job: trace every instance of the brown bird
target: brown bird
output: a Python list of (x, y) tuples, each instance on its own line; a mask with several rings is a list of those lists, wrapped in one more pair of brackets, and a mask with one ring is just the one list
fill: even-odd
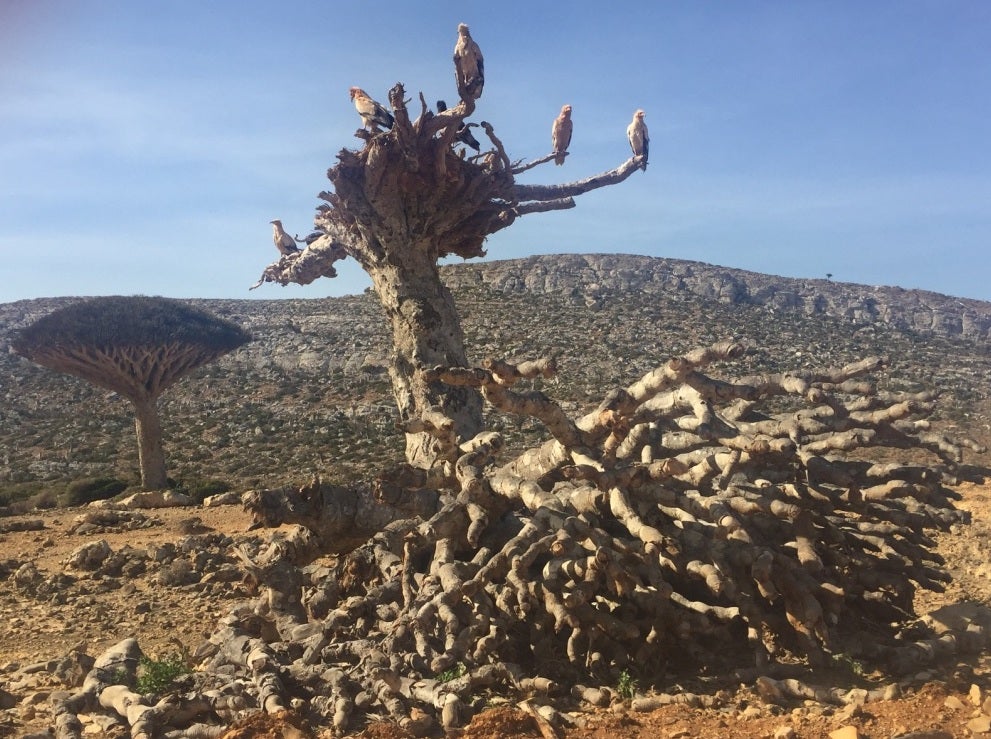
[(481, 96), (484, 83), (484, 62), (482, 54), (478, 45), (471, 37), (468, 26), (462, 23), (458, 27), (459, 36), (454, 51), (457, 87), (460, 93), (476, 100)]
[(572, 136), (573, 126), (571, 115), (572, 109), (571, 105), (564, 105), (559, 115), (555, 120), (552, 126), (552, 149), (555, 154), (555, 163), (558, 165), (563, 165)]
[(647, 167), (649, 148), (649, 139), (648, 130), (644, 120), (645, 112), (639, 109), (634, 114), (633, 119), (627, 130), (627, 136), (631, 146), (634, 156), (642, 157), (641, 169), (645, 171)]
[(360, 87), (350, 87), (350, 97), (363, 121), (364, 126), (376, 131), (379, 126), (386, 129), (391, 129), (394, 123), (394, 117), (380, 104), (367, 95)]
[(284, 256), (297, 253), (301, 251), (296, 245), (296, 240), (284, 231), (282, 224), (280, 220), (274, 220), (270, 222), (273, 226), (273, 240), (276, 247), (280, 253)]

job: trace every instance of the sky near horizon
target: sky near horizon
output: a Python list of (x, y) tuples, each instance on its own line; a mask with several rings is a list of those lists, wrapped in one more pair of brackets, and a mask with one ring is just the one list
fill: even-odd
[(651, 139), (650, 166), (619, 185), (586, 193), (572, 210), (528, 215), (487, 240), (488, 260), (557, 253), (627, 253), (692, 260), (776, 275), (921, 289), (991, 301), (991, 3), (981, 0), (818, 0), (490, 2), (381, 2), (221, 0), (0, 0), (0, 302), (67, 295), (145, 294), (187, 298), (297, 298), (360, 293), (370, 282), (352, 260), (340, 264), (340, 277), (304, 287), (267, 284), (248, 292), (266, 266), (277, 258), (268, 221), (280, 217), (290, 233), (307, 234), (338, 150), (361, 147), (348, 88), (357, 84), (383, 103), (392, 84), (403, 82), (415, 114), (421, 90), (428, 101), (457, 101), (451, 57), (459, 21), (468, 23), (486, 58), (486, 85), (472, 121), (489, 120), (513, 159), (535, 159), (550, 152), (550, 125), (564, 103), (573, 105), (574, 135), (565, 166), (545, 165), (518, 177), (522, 183), (565, 183), (614, 168), (630, 156), (624, 132), (636, 107), (645, 109)]

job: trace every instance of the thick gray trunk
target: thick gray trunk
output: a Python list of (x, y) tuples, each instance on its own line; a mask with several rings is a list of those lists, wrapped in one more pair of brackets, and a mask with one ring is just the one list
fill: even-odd
[[(470, 388), (453, 388), (438, 382), (426, 382), (420, 370), (437, 366), (467, 366), (463, 332), (452, 294), (440, 279), (435, 256), (410, 249), (404, 255), (402, 264), (379, 264), (367, 266), (375, 290), (390, 322), (393, 335), (393, 352), (390, 373), (401, 420), (405, 422), (420, 418), (425, 409), (438, 406), (455, 424), (455, 431), (461, 439), (471, 438), (482, 429), (482, 400), (477, 391)], [(407, 433), (406, 458), (411, 465), (427, 469), (436, 460), (432, 437), (424, 433)]]
[(135, 411), (135, 426), (138, 443), (139, 459), (142, 487), (146, 490), (160, 490), (168, 487), (165, 459), (160, 422), (155, 399), (132, 400)]

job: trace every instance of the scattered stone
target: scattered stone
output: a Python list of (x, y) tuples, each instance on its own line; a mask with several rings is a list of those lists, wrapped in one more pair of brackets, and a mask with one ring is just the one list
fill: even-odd
[(87, 674), (93, 667), (95, 659), (91, 656), (82, 651), (72, 650), (54, 668), (53, 673), (66, 685), (72, 687), (78, 687), (82, 685)]
[(21, 702), (21, 706), (35, 706), (43, 703), (47, 701), (50, 695), (50, 691), (38, 691), (28, 694)]
[(848, 705), (834, 715), (834, 720), (839, 723), (846, 723), (855, 718), (860, 717), (863, 713), (862, 703), (853, 703)]
[(965, 705), (958, 697), (954, 696), (949, 696), (944, 701), (943, 705), (947, 708), (954, 711), (963, 709)]
[(184, 519), (177, 522), (177, 530), (184, 535), (195, 535), (213, 531), (212, 527), (205, 526), (199, 516), (195, 516)]
[(849, 705), (857, 705), (862, 706), (868, 701), (868, 690), (860, 688), (855, 688), (848, 691), (842, 698), (843, 703)]
[(980, 707), (982, 704), (983, 698), (980, 686), (976, 684), (972, 684), (968, 695), (971, 702), (974, 706)]
[(829, 739), (860, 739), (860, 734), (858, 729), (856, 726), (848, 725), (830, 732), (828, 735)]
[(205, 507), (214, 507), (226, 505), (239, 505), (241, 501), (241, 494), (236, 492), (230, 491), (231, 492), (222, 493), (204, 498), (202, 505)]
[(43, 530), (45, 527), (44, 522), (39, 519), (32, 519), (28, 520), (0, 521), (0, 534), (4, 533)]
[(189, 496), (171, 491), (147, 491), (133, 494), (119, 501), (115, 505), (129, 510), (134, 509), (166, 508), (171, 507), (192, 506), (197, 503)]
[(898, 698), (901, 694), (901, 687), (897, 684), (890, 684), (883, 689), (881, 696), (882, 700), (889, 701)]
[(796, 733), (794, 727), (789, 725), (776, 728), (773, 734), (773, 739), (796, 739)]
[(34, 589), (40, 582), (43, 579), (36, 567), (32, 562), (26, 562), (15, 570), (13, 577), (13, 581), (18, 588), (29, 591)]
[(975, 734), (985, 734), (991, 732), (991, 717), (985, 715), (981, 715), (969, 721), (966, 726), (968, 730)]
[(94, 542), (90, 542), (81, 546), (72, 552), (65, 562), (66, 566), (71, 568), (90, 571), (96, 571), (113, 552), (106, 540), (101, 539)]

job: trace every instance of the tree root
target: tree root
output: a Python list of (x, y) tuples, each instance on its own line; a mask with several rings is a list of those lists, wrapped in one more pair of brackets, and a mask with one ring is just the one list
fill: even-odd
[[(614, 686), (629, 669), (647, 679), (699, 659), (749, 661), (766, 700), (805, 698), (842, 703), (843, 695), (772, 674), (782, 662), (821, 666), (840, 654), (853, 654), (894, 675), (987, 641), (982, 628), (906, 641), (892, 624), (910, 619), (915, 588), (939, 589), (947, 578), (927, 533), (965, 520), (945, 486), (962, 451), (949, 440), (905, 425), (930, 408), (926, 398), (877, 395), (866, 376), (884, 365), (878, 357), (822, 372), (718, 380), (702, 370), (741, 355), (741, 345), (726, 341), (671, 360), (627, 387), (613, 392), (594, 410), (572, 421), (552, 399), (516, 386), (555, 370), (549, 360), (517, 365), (488, 360), (481, 368), (437, 368), (430, 380), (473, 385), (502, 410), (540, 418), (552, 438), (504, 462), (501, 437), (490, 432), (459, 441), (435, 409), (418, 426), (450, 449), (450, 462), (431, 470), (394, 469), (365, 491), (312, 482), (298, 490), (260, 491), (244, 496), (260, 525), (299, 524), (255, 551), (241, 551), (244, 566), (263, 593), (255, 604), (234, 609), (200, 651), (199, 691), (226, 717), (245, 709), (279, 712), (297, 704), (342, 733), (371, 713), (389, 716), (416, 734), (463, 725), (484, 691), (557, 694), (559, 684), (574, 685), (569, 699), (600, 707), (618, 699)], [(56, 705), (58, 737), (79, 736), (75, 713), (98, 703), (126, 717), (137, 736), (154, 732), (161, 710), (107, 677), (107, 665), (124, 658), (108, 654), (82, 691)], [(867, 445), (930, 450), (940, 463), (861, 461), (842, 452)], [(634, 700), (635, 711), (675, 701), (703, 706), (717, 698), (662, 693)], [(330, 565), (310, 566), (316, 555), (337, 553)], [(790, 410), (774, 410), (783, 396), (793, 401)], [(547, 719), (540, 730), (553, 736), (554, 721)]]

